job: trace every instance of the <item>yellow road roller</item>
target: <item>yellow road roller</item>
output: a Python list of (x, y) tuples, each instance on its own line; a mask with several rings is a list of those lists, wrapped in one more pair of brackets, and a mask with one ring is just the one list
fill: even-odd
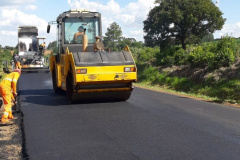
[(58, 16), (56, 21), (49, 22), (47, 29), (48, 34), (50, 32), (51, 24), (56, 23), (57, 27), (57, 34), (58, 54), (51, 54), (50, 59), (50, 69), (52, 76), (53, 88), (55, 93), (65, 91), (69, 102), (74, 103), (81, 101), (102, 100), (126, 101), (131, 95), (133, 88), (132, 83), (137, 81), (137, 69), (132, 55), (127, 45), (122, 51), (115, 52), (105, 51), (103, 43), (101, 41), (102, 37), (101, 18), (101, 14), (97, 12), (91, 12), (85, 9), (77, 10), (76, 8), (63, 13)]

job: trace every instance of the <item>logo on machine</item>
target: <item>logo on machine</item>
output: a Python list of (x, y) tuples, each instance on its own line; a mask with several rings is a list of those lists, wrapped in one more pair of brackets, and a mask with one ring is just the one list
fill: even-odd
[(128, 77), (128, 75), (124, 74), (117, 74), (116, 76), (115, 74), (115, 79), (124, 79)]
[(89, 75), (88, 78), (92, 80), (94, 80), (98, 77), (95, 75)]

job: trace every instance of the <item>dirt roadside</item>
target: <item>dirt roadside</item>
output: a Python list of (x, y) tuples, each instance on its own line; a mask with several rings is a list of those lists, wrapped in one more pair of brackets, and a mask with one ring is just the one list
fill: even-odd
[[(19, 112), (13, 110), (13, 114), (15, 118), (15, 119), (11, 121), (14, 122), (10, 125), (4, 125), (0, 124), (0, 159), (13, 160), (22, 160), (23, 155), (22, 154), (22, 142), (23, 138), (21, 129), (22, 123), (22, 116), (21, 112), (17, 111)], [(0, 115), (2, 116), (4, 108), (3, 105), (2, 105), (0, 109)]]

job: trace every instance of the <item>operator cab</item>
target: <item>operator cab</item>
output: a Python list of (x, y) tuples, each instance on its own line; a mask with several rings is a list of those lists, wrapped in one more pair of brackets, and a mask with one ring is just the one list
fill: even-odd
[[(95, 37), (97, 36), (101, 37), (102, 36), (101, 27), (101, 14), (97, 12), (91, 12), (87, 10), (83, 9), (80, 10), (74, 9), (71, 10), (63, 13), (58, 16), (57, 21), (57, 37), (58, 53), (63, 54), (64, 54), (67, 47), (68, 47), (70, 52), (80, 52), (84, 51), (82, 49), (83, 35), (87, 35), (88, 42), (87, 45), (87, 52), (93, 52), (94, 50), (94, 45), (96, 41)], [(50, 25), (48, 25), (48, 34), (50, 30)]]
[(41, 37), (37, 36), (38, 43), (39, 47), (38, 45), (38, 49), (42, 55), (43, 53), (44, 52), (46, 48), (44, 47), (46, 47), (45, 44), (44, 40), (47, 39), (45, 37)]
[(64, 43), (67, 44), (82, 44), (82, 35), (83, 35), (85, 31), (86, 36), (87, 35), (89, 44), (94, 44), (95, 42), (95, 37), (100, 35), (99, 26), (99, 20), (98, 18), (88, 17), (84, 18), (68, 18), (64, 19), (64, 38), (65, 36)]

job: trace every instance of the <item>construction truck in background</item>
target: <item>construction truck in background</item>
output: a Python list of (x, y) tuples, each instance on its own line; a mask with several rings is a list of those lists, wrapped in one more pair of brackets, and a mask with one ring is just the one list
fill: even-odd
[(133, 89), (132, 83), (137, 81), (137, 69), (132, 55), (127, 45), (121, 52), (115, 52), (105, 51), (103, 43), (101, 42), (102, 36), (102, 29), (101, 14), (97, 12), (91, 12), (85, 9), (73, 9), (63, 13), (58, 16), (56, 21), (49, 22), (47, 29), (48, 34), (50, 31), (50, 24), (57, 23), (57, 36), (58, 52), (55, 56), (52, 52), (50, 59), (50, 70), (52, 74), (52, 79), (54, 92), (58, 93), (64, 90), (70, 103), (75, 103), (81, 101), (96, 100), (104, 100), (125, 101), (129, 98)]
[(44, 50), (40, 43), (41, 39), (44, 43), (44, 37), (39, 37), (38, 35), (38, 31), (37, 27), (33, 26), (19, 26), (18, 29), (18, 54), (14, 55), (13, 59), (15, 62), (16, 63), (17, 61), (20, 62), (21, 66), (23, 71), (38, 71), (38, 69), (48, 69), (48, 67), (46, 64), (46, 60), (44, 57)]

